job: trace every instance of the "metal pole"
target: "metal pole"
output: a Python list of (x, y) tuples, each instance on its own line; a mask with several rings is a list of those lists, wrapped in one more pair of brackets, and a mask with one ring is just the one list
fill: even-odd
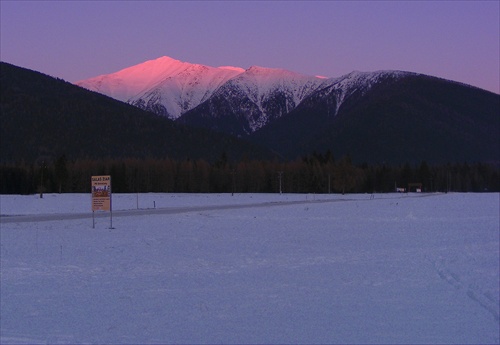
[(332, 193), (331, 192), (331, 178), (329, 173), (328, 175), (328, 194)]
[(113, 229), (112, 222), (112, 195), (110, 190), (110, 229)]
[(232, 173), (232, 194), (230, 195), (234, 196), (235, 184), (235, 171), (233, 168)]
[(111, 178), (110, 176), (109, 190), (110, 206), (110, 229), (113, 229), (112, 222), (112, 189)]
[(40, 191), (40, 198), (43, 198), (44, 184), (43, 179), (43, 175), (45, 162), (43, 161), (42, 160), (41, 170), (41, 174)]
[(282, 176), (283, 172), (281, 171), (278, 172), (279, 176), (279, 193), (282, 194)]

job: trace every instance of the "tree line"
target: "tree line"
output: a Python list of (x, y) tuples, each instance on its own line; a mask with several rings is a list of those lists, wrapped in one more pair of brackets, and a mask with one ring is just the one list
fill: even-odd
[(273, 160), (244, 160), (231, 163), (224, 154), (212, 164), (202, 159), (194, 160), (152, 159), (121, 159), (101, 160), (81, 159), (70, 161), (63, 156), (51, 161), (43, 160), (33, 163), (10, 163), (0, 165), (0, 194), (68, 193), (82, 193), (89, 192), (91, 175), (111, 175), (113, 192), (124, 193), (147, 192), (204, 193), (374, 193), (394, 192), (398, 188), (408, 189), (417, 186), (424, 192), (471, 192), (500, 192), (500, 168), (482, 163), (462, 163), (439, 165), (430, 165), (425, 162), (419, 164), (385, 165), (353, 164), (348, 156), (335, 160), (329, 151), (325, 154), (312, 154), (293, 161), (284, 162)]

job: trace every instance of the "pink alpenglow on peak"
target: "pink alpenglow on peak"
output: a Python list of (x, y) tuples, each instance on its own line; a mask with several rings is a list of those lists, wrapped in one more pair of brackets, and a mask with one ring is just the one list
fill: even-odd
[(205, 100), (226, 81), (244, 72), (244, 69), (230, 66), (213, 67), (197, 64), (193, 64), (176, 60), (167, 56), (163, 56), (157, 59), (138, 64), (107, 75), (103, 75), (77, 82), (76, 85), (104, 94), (121, 101), (136, 105), (143, 105), (142, 108), (148, 109), (148, 104), (159, 103), (165, 108), (165, 115), (172, 119), (176, 119), (185, 112), (193, 108)]
[(103, 75), (88, 79), (76, 82), (76, 85), (101, 93), (122, 101), (126, 101), (131, 97), (139, 93), (149, 85), (157, 83), (166, 76), (174, 72), (182, 67), (183, 63), (179, 61), (165, 56), (154, 60), (150, 60), (143, 63), (126, 68), (111, 74)]
[(293, 87), (293, 104), (298, 104), (303, 97), (309, 93), (305, 90), (315, 89), (324, 79), (305, 75), (282, 69), (253, 66), (247, 69), (231, 66), (214, 67), (180, 61), (166, 56), (141, 63), (110, 74), (95, 77), (77, 82), (76, 84), (87, 89), (101, 93), (121, 101), (129, 103), (144, 109), (160, 113), (172, 119), (176, 119), (208, 99), (220, 88), (228, 82), (245, 82), (253, 91), (253, 98), (286, 85)]

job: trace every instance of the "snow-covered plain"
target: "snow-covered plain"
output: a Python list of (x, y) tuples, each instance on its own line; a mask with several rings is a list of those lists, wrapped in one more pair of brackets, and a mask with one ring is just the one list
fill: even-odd
[(89, 194), (46, 194), (42, 200), (37, 196), (1, 196), (1, 238), (0, 343), (99, 343), (103, 344), (210, 343), (499, 343), (499, 194), (449, 194), (323, 195), (253, 194), (114, 194), (112, 229), (108, 213), (99, 213), (93, 229)]

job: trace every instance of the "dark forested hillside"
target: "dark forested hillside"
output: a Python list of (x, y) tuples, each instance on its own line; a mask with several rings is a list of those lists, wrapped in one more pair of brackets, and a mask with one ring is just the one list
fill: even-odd
[(272, 124), (253, 134), (252, 138), (255, 142), (264, 143), (284, 157), (291, 158), (315, 151), (323, 152), (329, 149), (338, 157), (349, 154), (354, 162), (381, 163), (385, 162), (395, 164), (426, 161), (433, 163), (462, 162), (498, 162), (500, 155), (499, 141), (500, 119), (500, 96), (489, 92), (457, 83), (421, 75), (411, 75), (399, 79), (377, 84), (364, 94), (354, 94), (344, 101), (335, 117), (329, 114), (328, 107), (335, 107), (337, 96), (334, 90), (324, 90), (322, 94), (313, 96), (289, 114)]
[(207, 130), (193, 129), (97, 93), (91, 92), (59, 79), (2, 62), (0, 77), (0, 145), (0, 162), (24, 161), (28, 162), (55, 159), (64, 155), (67, 159), (88, 158), (119, 158), (130, 157), (141, 158), (154, 157), (158, 158), (195, 159), (202, 158), (212, 162), (224, 154), (235, 160), (243, 157), (258, 158), (269, 157), (267, 151), (229, 136), (212, 133)]

